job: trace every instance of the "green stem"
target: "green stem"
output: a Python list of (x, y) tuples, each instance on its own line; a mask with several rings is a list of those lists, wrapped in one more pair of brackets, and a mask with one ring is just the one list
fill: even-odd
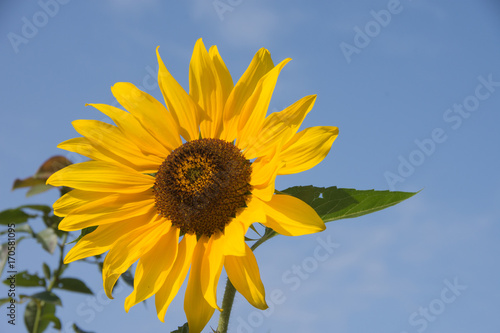
[[(52, 277), (46, 290), (50, 292), (54, 287), (58, 280), (63, 268), (64, 264), (64, 247), (67, 239), (68, 233), (64, 233), (61, 244), (59, 245), (60, 251), (59, 262), (58, 267), (54, 273)], [(33, 327), (33, 332), (38, 333), (38, 329), (41, 317), (41, 313), (45, 304), (45, 301), (37, 301), (37, 310)]]
[(63, 236), (61, 244), (59, 245), (60, 249), (59, 264), (57, 269), (54, 273), (47, 289), (47, 291), (51, 291), (58, 280), (64, 266), (64, 247), (69, 233), (65, 233)]
[(222, 307), (223, 310), (220, 315), (218, 325), (218, 333), (227, 333), (228, 325), (234, 299), (236, 293), (236, 289), (235, 289), (228, 277), (226, 284), (223, 300)]
[[(236, 289), (228, 278), (227, 279), (226, 286), (223, 299), (222, 306), (223, 311), (221, 313), (219, 319), (217, 333), (227, 333), (228, 330), (229, 320), (233, 304), (236, 293)], [(272, 237), (268, 237), (266, 233), (265, 235), (258, 240), (252, 245), (251, 250), (253, 251), (259, 246)]]
[(45, 302), (36, 300), (36, 304), (37, 308), (34, 325), (33, 326), (33, 331), (34, 333), (38, 333), (39, 322), (41, 317), (42, 307), (43, 309), (43, 304), (41, 304)]

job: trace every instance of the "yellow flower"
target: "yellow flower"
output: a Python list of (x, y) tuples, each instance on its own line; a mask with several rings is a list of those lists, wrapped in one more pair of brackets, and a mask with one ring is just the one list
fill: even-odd
[(234, 287), (254, 306), (260, 309), (267, 308), (264, 289), (255, 257), (243, 238), (252, 223), (259, 222), (283, 235), (296, 236), (322, 231), (326, 227), (315, 211), (303, 201), (289, 195), (275, 194), (275, 179), (277, 175), (291, 174), (310, 169), (325, 157), (338, 134), (337, 127), (323, 126), (313, 127), (297, 132), (307, 113), (312, 109), (316, 96), (306, 96), (283, 110), (266, 116), (271, 97), (280, 71), (290, 59), (286, 59), (275, 66), (267, 49), (259, 50), (235, 86), (215, 45), (207, 51), (200, 38), (195, 45), (189, 69), (189, 94), (185, 91), (166, 69), (157, 51), (159, 66), (158, 82), (167, 107), (130, 83), (117, 83), (112, 88), (113, 95), (127, 111), (103, 104), (91, 104), (112, 119), (116, 126), (95, 120), (77, 120), (73, 122), (76, 131), (83, 136), (63, 142), (57, 147), (87, 156), (92, 160), (65, 167), (50, 177), (47, 182), (54, 186), (66, 186), (74, 189), (54, 203), (55, 214), (65, 217), (59, 225), (60, 230), (72, 231), (98, 225), (92, 233), (86, 235), (70, 250), (65, 259), (66, 263), (107, 252), (103, 268), (103, 284), (108, 297), (121, 274), (137, 261), (133, 291), (125, 301), (125, 310), (154, 295), (158, 317), (162, 322), (169, 306), (190, 270), (184, 306), (191, 333), (200, 332), (218, 307), (216, 296), (217, 285), (223, 266)]

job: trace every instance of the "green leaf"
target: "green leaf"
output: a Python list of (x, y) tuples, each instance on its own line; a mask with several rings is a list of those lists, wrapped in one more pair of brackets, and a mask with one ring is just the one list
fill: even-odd
[(48, 326), (48, 323), (53, 322), (54, 324), (54, 329), (60, 330), (61, 328), (61, 323), (60, 319), (53, 314), (43, 314), (40, 318), (40, 324), (44, 326), (46, 321)]
[(45, 205), (24, 205), (19, 207), (19, 208), (24, 209), (26, 209), (25, 208), (39, 211), (45, 214), (49, 214), (52, 210), (53, 209), (49, 206)]
[(34, 195), (42, 193), (51, 189), (54, 188), (53, 186), (45, 184), (46, 179), (45, 181), (44, 179), (42, 184), (38, 184), (33, 186), (27, 191), (26, 196), (26, 197), (30, 197)]
[(61, 306), (62, 305), (61, 301), (59, 297), (53, 293), (49, 291), (45, 291), (30, 295), (30, 297), (36, 299), (47, 302), (52, 304)]
[(36, 234), (36, 237), (37, 241), (41, 243), (43, 248), (51, 254), (53, 254), (56, 247), (57, 246), (58, 238), (53, 228), (49, 227)]
[(20, 208), (17, 208), (13, 209), (8, 209), (1, 212), (0, 213), (0, 224), (5, 225), (12, 224), (10, 223), (18, 224), (26, 222), (30, 218), (36, 217), (38, 215), (31, 215), (26, 213)]
[(36, 314), (38, 310), (38, 306), (39, 306), (37, 302), (33, 300), (31, 300), (27, 305), (25, 309), (24, 316), (24, 321), (28, 332), (33, 333), (34, 331), (34, 321), (35, 323)]
[(43, 266), (43, 272), (46, 279), (49, 280), (51, 277), (51, 271), (49, 266), (44, 262), (42, 268)]
[(287, 189), (281, 192), (297, 197), (311, 206), (325, 222), (335, 221), (340, 219), (357, 217), (378, 211), (387, 208), (403, 201), (411, 197), (417, 193), (413, 192), (400, 192), (367, 190), (345, 189), (333, 186), (328, 188), (309, 186), (296, 186)]
[(36, 173), (32, 176), (25, 179), (16, 179), (13, 185), (13, 190), (19, 188), (30, 187), (30, 189), (26, 195), (26, 196), (30, 196), (36, 194), (41, 193), (54, 187), (46, 184), (46, 180), (55, 172), (71, 164), (71, 161), (62, 156), (53, 156), (44, 162), (40, 167)]
[(12, 190), (20, 188), (36, 186), (46, 183), (46, 179), (37, 178), (31, 177), (29, 177), (25, 179), (17, 179), (15, 180), (13, 185)]
[(58, 280), (58, 282), (54, 287), (56, 288), (77, 292), (89, 294), (93, 294), (93, 292), (88, 288), (84, 282), (78, 279), (74, 278), (62, 278)]
[[(27, 328), (28, 332), (33, 333), (39, 333), (43, 332), (48, 326), (52, 319), (49, 318), (55, 317), (55, 306), (50, 303), (45, 303), (42, 307), (41, 303), (36, 300), (31, 300), (27, 305), (24, 314), (24, 321)], [(37, 311), (39, 306), (41, 307), (40, 318), (38, 328), (36, 332), (34, 331), (34, 327), (36, 318)], [(43, 320), (42, 318), (47, 318)], [(59, 323), (60, 326), (60, 320)]]
[(74, 240), (70, 242), (65, 244), (66, 245), (78, 242), (81, 238), (97, 229), (98, 226), (92, 226), (90, 227), (89, 227), (82, 229), (80, 234), (77, 239)]
[(54, 173), (59, 170), (73, 163), (64, 156), (57, 155), (51, 157), (44, 162), (39, 168), (34, 176), (34, 177), (38, 178), (47, 179)]
[(173, 333), (189, 333), (189, 330), (188, 323), (185, 323), (183, 326), (179, 326), (177, 330), (170, 332)]
[(76, 333), (95, 333), (93, 332), (84, 331), (81, 329), (74, 323), (72, 327)]
[[(18, 272), (15, 276), (15, 282), (16, 286), (25, 287), (38, 287), (45, 286), (45, 280), (39, 277), (38, 275), (34, 274), (30, 274), (26, 271)], [(4, 284), (8, 285), (12, 284), (9, 278), (6, 278), (3, 282)]]

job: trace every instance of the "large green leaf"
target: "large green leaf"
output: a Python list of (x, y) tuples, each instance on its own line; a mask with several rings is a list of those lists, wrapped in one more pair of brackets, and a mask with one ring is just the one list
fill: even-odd
[(74, 278), (60, 278), (55, 286), (56, 288), (77, 292), (89, 294), (93, 294), (93, 293), (87, 286), (84, 282), (78, 279)]
[[(387, 190), (381, 191), (348, 189), (338, 188), (334, 186), (326, 188), (322, 187), (315, 187), (311, 186), (296, 186), (277, 192), (288, 194), (298, 198), (310, 205), (318, 214), (324, 222), (328, 222), (341, 219), (357, 217), (378, 211), (387, 208), (403, 201), (413, 196), (417, 192), (392, 192)], [(252, 245), (252, 249), (256, 248), (265, 241), (277, 235), (276, 231), (266, 227), (264, 236)]]
[[(26, 271), (18, 272), (15, 276), (15, 284), (16, 286), (25, 287), (38, 287), (45, 286), (45, 280), (42, 278), (35, 274), (30, 274)], [(3, 282), (4, 284), (8, 285), (12, 284), (8, 276)]]
[(387, 208), (403, 201), (411, 197), (417, 193), (411, 192), (402, 192), (366, 190), (346, 189), (334, 187), (336, 186), (326, 188), (310, 186), (296, 186), (287, 189), (281, 192), (297, 197), (311, 206), (325, 222), (335, 221), (340, 219), (357, 217), (378, 211)]

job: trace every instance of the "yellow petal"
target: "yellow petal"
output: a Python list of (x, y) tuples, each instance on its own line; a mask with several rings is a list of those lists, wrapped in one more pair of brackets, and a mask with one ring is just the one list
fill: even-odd
[(224, 237), (219, 233), (211, 236), (206, 248), (201, 268), (201, 288), (206, 301), (214, 308), (221, 310), (217, 303), (216, 297), (217, 287), (224, 261)]
[(196, 103), (206, 112), (208, 117), (200, 123), (200, 128), (202, 137), (214, 138), (219, 136), (222, 129), (222, 114), (225, 101), (224, 98), (224, 93), (213, 62), (200, 38), (196, 43), (191, 59), (189, 71), (189, 82), (190, 90), (189, 94)]
[(188, 141), (198, 139), (199, 135), (199, 127), (200, 121), (206, 117), (204, 113), (177, 81), (172, 76), (165, 66), (160, 56), (157, 48), (157, 55), (159, 66), (158, 81), (168, 109), (170, 111), (178, 126), (179, 133)]
[(249, 66), (237, 83), (229, 96), (226, 104), (224, 108), (224, 127), (221, 139), (231, 142), (237, 137), (237, 128), (242, 108), (252, 94), (260, 79), (274, 67), (269, 51), (263, 48), (256, 53)]
[(324, 223), (312, 207), (301, 200), (292, 196), (279, 194), (280, 195), (273, 195), (271, 200), (268, 202), (263, 202), (263, 207), (267, 217), (266, 222), (263, 224), (281, 234), (288, 236), (296, 236), (314, 233), (322, 231), (326, 228)]
[(91, 141), (86, 138), (82, 137), (79, 137), (67, 140), (57, 145), (58, 148), (77, 153), (81, 155), (85, 156), (91, 159), (95, 160), (108, 162), (116, 164), (116, 161), (111, 158), (100, 152), (92, 145)]
[(238, 292), (240, 292), (247, 300), (250, 304), (259, 309), (264, 310), (268, 308), (265, 299), (265, 290), (261, 280), (258, 266), (254, 255), (250, 248), (245, 244), (246, 256), (226, 256), (225, 261), (225, 268), (228, 276), (231, 282)]
[(193, 254), (192, 264), (184, 300), (184, 307), (189, 327), (189, 333), (200, 333), (213, 315), (215, 309), (207, 302), (203, 294), (201, 283), (202, 265), (205, 251), (208, 241), (208, 236), (202, 236), (198, 241)]
[(284, 166), (279, 169), (278, 174), (282, 175), (298, 173), (309, 169), (315, 166), (323, 160), (330, 150), (331, 146), (338, 135), (338, 127), (322, 126), (310, 127), (294, 135), (290, 141), (283, 146), (281, 156)]
[(237, 146), (245, 149), (255, 143), (258, 139), (271, 99), (279, 74), (282, 69), (291, 59), (288, 58), (284, 60), (276, 66), (265, 75), (259, 81), (254, 91), (242, 109), (238, 124), (238, 137), (236, 143)]
[(141, 216), (134, 217), (129, 219), (124, 219), (116, 223), (103, 225), (99, 225), (97, 229), (81, 238), (77, 243), (67, 254), (64, 260), (66, 264), (74, 261), (104, 253), (113, 247), (113, 246), (121, 237), (150, 222), (155, 216), (155, 212), (149, 212), (148, 214)]
[(109, 252), (104, 261), (102, 275), (103, 273), (103, 284), (106, 294), (109, 298), (113, 298), (111, 294), (113, 287), (120, 276), (136, 261), (153, 247), (164, 234), (168, 232), (170, 228), (170, 224), (161, 219), (157, 219), (157, 221), (145, 225), (119, 238)]
[(182, 144), (179, 134), (177, 124), (172, 115), (160, 102), (150, 95), (140, 90), (131, 83), (120, 82), (115, 84), (111, 89), (113, 94), (119, 103), (135, 117), (145, 128), (157, 140), (170, 151), (174, 149)]
[(240, 256), (245, 254), (244, 246), (245, 242), (244, 238), (246, 232), (244, 224), (239, 221), (239, 218), (235, 218), (225, 227), (224, 234), (224, 255), (235, 255)]
[(217, 47), (214, 45), (210, 46), (209, 55), (215, 67), (216, 73), (221, 85), (224, 106), (234, 86), (233, 81), (231, 75), (224, 62), (218, 51)]
[(101, 153), (112, 159), (120, 164), (126, 165), (140, 172), (147, 173), (156, 172), (164, 159), (160, 157), (152, 155), (144, 155), (133, 142), (127, 139), (121, 131), (115, 126), (96, 120), (77, 120), (72, 122), (76, 131), (88, 139), (95, 148)]
[(252, 165), (252, 173), (250, 182), (253, 187), (252, 192), (253, 195), (265, 201), (269, 201), (275, 192), (275, 180), (282, 163), (276, 150), (280, 151), (277, 145), (274, 154), (258, 158)]
[(154, 198), (149, 196), (145, 198), (143, 197), (138, 197), (137, 200), (132, 199), (134, 195), (124, 195), (116, 196), (112, 195), (95, 202), (91, 202), (74, 210), (60, 222), (58, 229), (66, 231), (74, 231), (92, 226), (113, 223), (125, 219), (147, 214), (152, 211), (156, 211)]
[(114, 165), (109, 163), (98, 161), (90, 161), (69, 165), (55, 173), (47, 180), (47, 184), (54, 186), (64, 186), (89, 191), (104, 192), (135, 193), (144, 191), (150, 188), (154, 185), (155, 178), (150, 176), (139, 173), (126, 167)]
[(313, 106), (317, 96), (313, 95), (304, 97), (282, 111), (273, 113), (266, 118), (262, 128), (256, 140), (250, 143), (245, 152), (246, 158), (252, 159), (269, 153), (276, 144), (287, 142), (296, 132), (302, 123), (304, 119)]
[(94, 202), (112, 194), (113, 193), (99, 192), (94, 192), (78, 190), (74, 189), (67, 193), (61, 197), (53, 204), (54, 214), (58, 216), (64, 216), (68, 215), (71, 211), (80, 207), (81, 206), (90, 202)]
[(136, 144), (141, 151), (147, 153), (165, 158), (169, 153), (171, 151), (164, 146), (153, 136), (155, 134), (149, 132), (141, 125), (140, 121), (131, 114), (116, 107), (104, 104), (86, 104), (94, 107), (112, 119), (119, 129), (123, 132), (126, 137)]
[(265, 214), (263, 210), (262, 202), (256, 195), (251, 195), (249, 202), (247, 203), (247, 207), (239, 214), (236, 217), (236, 219), (243, 223), (245, 230), (245, 234), (251, 224), (265, 221)]
[(128, 312), (131, 307), (144, 300), (150, 297), (158, 291), (163, 284), (175, 261), (177, 254), (179, 235), (179, 229), (174, 227), (161, 237), (153, 248), (143, 255), (139, 261), (135, 272), (134, 283), (134, 291), (126, 298), (125, 305), (125, 311)]
[(194, 249), (197, 243), (196, 235), (191, 235), (185, 234), (179, 244), (177, 256), (175, 262), (164, 283), (155, 295), (155, 302), (159, 320), (163, 322), (167, 310), (171, 302), (174, 298), (185, 279), (191, 264)]
[[(75, 202), (79, 201), (82, 205), (70, 211), (70, 215), (78, 215), (82, 216), (112, 213), (122, 211), (127, 211), (130, 207), (150, 205), (150, 202), (154, 202), (154, 196), (152, 191), (150, 190), (138, 193), (130, 193), (125, 194), (115, 193), (90, 192), (86, 191), (74, 190), (68, 193), (69, 194), (74, 191), (73, 198), (68, 198), (68, 202), (74, 200)], [(99, 196), (99, 194), (108, 194), (104, 196)]]

